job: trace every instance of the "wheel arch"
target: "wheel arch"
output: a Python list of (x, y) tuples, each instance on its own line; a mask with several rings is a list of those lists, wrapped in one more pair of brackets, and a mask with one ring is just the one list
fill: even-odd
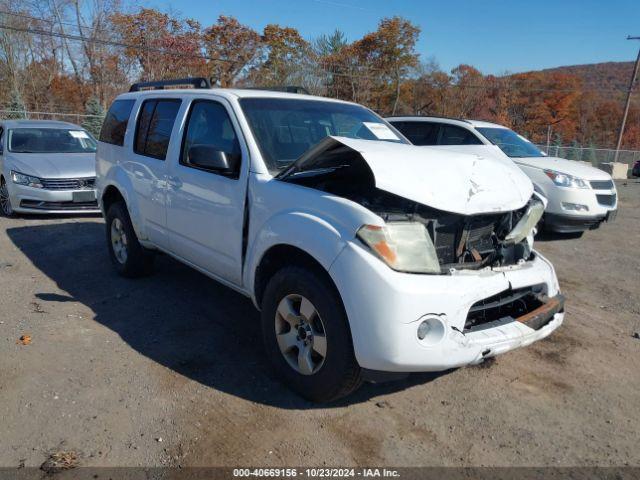
[(328, 271), (319, 260), (301, 248), (288, 244), (281, 243), (272, 246), (264, 252), (255, 270), (253, 285), (253, 296), (256, 307), (261, 308), (263, 296), (267, 285), (270, 279), (281, 269), (290, 266), (296, 266), (306, 268), (317, 274), (325, 279), (339, 297), (344, 309), (344, 303), (336, 284)]

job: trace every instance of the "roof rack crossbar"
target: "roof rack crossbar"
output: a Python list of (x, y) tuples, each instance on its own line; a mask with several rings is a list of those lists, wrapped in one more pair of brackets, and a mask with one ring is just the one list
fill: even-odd
[(168, 80), (134, 83), (128, 91), (133, 92), (144, 90), (162, 90), (169, 86), (190, 86), (196, 89), (210, 89), (211, 87), (210, 81), (206, 78), (202, 77), (190, 77), (192, 78), (187, 78)]

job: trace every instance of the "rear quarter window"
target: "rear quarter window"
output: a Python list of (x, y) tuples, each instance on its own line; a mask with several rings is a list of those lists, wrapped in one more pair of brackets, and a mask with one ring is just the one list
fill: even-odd
[(437, 145), (438, 141), (438, 135), (439, 125), (434, 123), (420, 121), (420, 122), (401, 121), (403, 122), (392, 122), (392, 125), (396, 127), (404, 136), (410, 140), (412, 144), (420, 146), (430, 146)]
[(101, 129), (99, 141), (120, 146), (124, 145), (124, 139), (129, 119), (135, 100), (115, 100), (111, 106), (106, 116)]

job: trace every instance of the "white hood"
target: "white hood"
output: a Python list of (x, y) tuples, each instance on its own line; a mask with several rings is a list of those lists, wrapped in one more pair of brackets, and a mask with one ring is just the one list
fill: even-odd
[(491, 155), (473, 154), (445, 151), (439, 148), (431, 148), (380, 141), (359, 140), (342, 137), (328, 137), (307, 152), (289, 169), (282, 173), (284, 177), (292, 170), (306, 170), (310, 168), (322, 168), (321, 162), (315, 162), (321, 153), (340, 144), (344, 145), (358, 152), (372, 171), (376, 188), (440, 210), (466, 215), (494, 212), (504, 212), (520, 209), (532, 197), (533, 187), (527, 176), (514, 164)]
[(581, 162), (555, 157), (543, 156), (539, 157), (511, 158), (516, 164), (523, 165), (535, 168), (553, 170), (558, 172), (567, 174), (587, 180), (611, 180), (611, 176), (606, 172), (587, 164)]

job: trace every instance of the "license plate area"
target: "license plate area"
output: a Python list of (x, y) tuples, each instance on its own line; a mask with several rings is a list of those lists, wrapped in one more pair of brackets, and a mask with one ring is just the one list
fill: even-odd
[(72, 199), (73, 203), (83, 203), (94, 202), (96, 199), (96, 195), (95, 191), (84, 191), (80, 192), (72, 192)]

